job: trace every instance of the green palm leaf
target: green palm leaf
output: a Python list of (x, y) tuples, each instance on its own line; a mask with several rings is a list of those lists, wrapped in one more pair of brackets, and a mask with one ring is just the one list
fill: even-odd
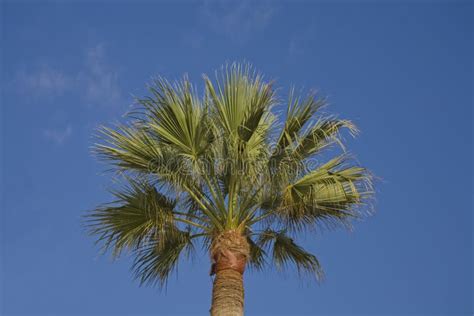
[(292, 144), (293, 142), (302, 131), (307, 122), (309, 122), (317, 111), (326, 105), (326, 100), (322, 98), (317, 98), (314, 93), (307, 96), (305, 100), (301, 101), (299, 97), (295, 97), (294, 88), (290, 92), (287, 109), (285, 125), (281, 132), (278, 142), (277, 150), (282, 151)]
[(102, 159), (113, 164), (120, 170), (133, 170), (145, 173), (150, 172), (150, 163), (162, 158), (161, 145), (149, 134), (147, 130), (142, 127), (136, 126), (121, 126), (117, 126), (115, 130), (107, 127), (100, 127), (98, 137), (104, 142), (95, 145), (94, 152)]
[(266, 257), (266, 253), (262, 247), (255, 242), (253, 240), (251, 237), (247, 237), (248, 242), (250, 246), (250, 256), (249, 263), (254, 269), (258, 270), (262, 270), (266, 262), (265, 257)]
[(315, 276), (319, 280), (323, 279), (324, 274), (318, 259), (314, 256), (295, 243), (293, 239), (287, 235), (285, 230), (275, 231), (266, 228), (260, 235), (258, 242), (259, 245), (272, 251), (272, 257), (273, 261), (278, 268), (285, 268), (292, 264), (296, 267), (299, 273), (307, 272)]
[(357, 217), (361, 214), (357, 210), (365, 204), (370, 196), (373, 192), (372, 185), (371, 176), (366, 169), (348, 164), (347, 157), (343, 155), (335, 158), (311, 171), (285, 188), (282, 197), (281, 207), (277, 209), (278, 214), (282, 216), (291, 228), (301, 228), (308, 224), (312, 225), (321, 222), (332, 224), (340, 224), (347, 225), (349, 219)]
[(192, 255), (194, 248), (190, 232), (178, 230), (171, 230), (165, 232), (161, 237), (165, 236), (164, 243), (160, 237), (153, 236), (144, 244), (137, 248), (135, 252), (135, 258), (132, 269), (134, 271), (135, 277), (139, 280), (141, 284), (157, 284), (164, 285), (172, 272), (177, 268), (180, 256), (184, 252), (188, 255)]

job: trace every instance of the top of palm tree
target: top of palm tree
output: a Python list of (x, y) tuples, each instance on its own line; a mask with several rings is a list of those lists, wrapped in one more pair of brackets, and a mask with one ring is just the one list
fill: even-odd
[[(201, 96), (186, 77), (180, 81), (171, 83), (162, 78), (157, 79), (149, 87), (150, 96), (137, 100), (138, 107), (132, 114), (128, 123), (111, 128), (105, 127), (100, 128), (100, 142), (94, 146), (97, 155), (112, 165), (126, 184), (123, 188), (113, 192), (116, 201), (97, 208), (88, 215), (88, 222), (92, 233), (96, 234), (106, 249), (112, 249), (115, 256), (128, 249), (135, 256), (134, 271), (142, 283), (164, 283), (175, 267), (181, 254), (192, 252), (198, 242), (209, 249), (217, 242), (225, 242), (225, 234), (238, 233), (247, 239), (249, 249), (236, 249), (249, 256), (249, 264), (260, 269), (271, 260), (280, 268), (293, 263), (300, 272), (310, 272), (318, 278), (322, 278), (322, 270), (316, 257), (297, 245), (293, 238), (297, 232), (318, 229), (324, 226), (350, 225), (350, 221), (369, 212), (368, 201), (372, 194), (372, 178), (367, 170), (357, 165), (344, 150), (341, 131), (345, 129), (352, 135), (358, 134), (353, 122), (324, 114), (321, 110), (326, 104), (326, 100), (313, 93), (301, 98), (291, 90), (285, 114), (276, 115), (274, 109), (280, 103), (271, 82), (267, 82), (248, 65), (234, 64), (223, 68), (214, 81), (204, 75), (205, 91)], [(327, 162), (319, 162), (320, 153), (333, 147), (341, 147), (343, 151)]]

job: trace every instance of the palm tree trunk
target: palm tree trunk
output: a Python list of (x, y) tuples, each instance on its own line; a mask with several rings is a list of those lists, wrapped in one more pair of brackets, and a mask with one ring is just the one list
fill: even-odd
[(233, 269), (226, 269), (217, 271), (213, 285), (212, 299), (211, 316), (242, 316), (244, 307), (244, 296), (243, 277), (242, 273)]
[(211, 249), (211, 256), (213, 263), (211, 270), (211, 275), (216, 275), (213, 284), (211, 316), (242, 316), (244, 308), (244, 296), (243, 275), (250, 251), (246, 237), (237, 231), (231, 230), (223, 233), (215, 237), (212, 242)]

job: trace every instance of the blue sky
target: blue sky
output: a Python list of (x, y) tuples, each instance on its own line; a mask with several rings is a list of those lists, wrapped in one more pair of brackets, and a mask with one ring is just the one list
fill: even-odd
[(442, 1), (338, 2), (211, 2), (119, 1), (49, 2), (5, 1), (1, 3), (1, 179), (1, 315), (208, 315), (211, 285), (208, 258), (203, 254), (191, 263), (180, 264), (177, 277), (172, 276), (166, 291), (138, 286), (129, 272), (130, 260), (125, 258), (113, 263), (109, 256), (102, 256), (81, 227), (80, 218), (85, 211), (111, 198), (106, 190), (112, 177), (90, 154), (92, 135), (98, 124), (116, 122), (128, 110), (134, 95), (142, 96), (151, 77), (158, 74), (175, 79), (186, 73), (197, 82), (203, 73), (210, 73), (227, 61), (249, 61), (277, 83), (283, 96), (290, 85), (318, 89), (330, 99), (330, 111), (354, 120), (363, 133), (348, 146), (361, 162), (381, 178), (377, 186), (376, 215), (356, 224), (354, 232), (330, 231), (305, 238), (303, 244), (317, 254), (326, 271), (326, 281), (320, 285), (301, 280), (292, 272), (245, 273), (247, 315), (371, 315), (467, 315), (473, 312), (472, 271), (472, 173), (473, 2)]

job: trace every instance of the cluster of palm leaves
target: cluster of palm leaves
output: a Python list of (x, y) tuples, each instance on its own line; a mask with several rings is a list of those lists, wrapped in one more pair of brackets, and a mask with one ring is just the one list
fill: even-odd
[(326, 115), (321, 110), (326, 104), (326, 100), (313, 93), (301, 99), (291, 90), (286, 111), (278, 116), (275, 111), (281, 103), (271, 82), (267, 82), (248, 65), (234, 64), (217, 73), (215, 82), (204, 76), (205, 91), (200, 95), (186, 77), (178, 83), (159, 78), (149, 86), (150, 97), (137, 100), (137, 109), (131, 113), (128, 123), (109, 128), (100, 128), (100, 141), (95, 147), (96, 153), (113, 166), (125, 184), (113, 193), (116, 201), (97, 208), (88, 215), (88, 222), (91, 230), (106, 249), (111, 249), (116, 256), (126, 250), (134, 254), (134, 274), (143, 283), (164, 283), (182, 256), (193, 253), (198, 243), (208, 250), (214, 238), (225, 231), (237, 231), (247, 238), (250, 247), (249, 264), (258, 269), (272, 262), (281, 268), (292, 263), (300, 272), (309, 272), (320, 278), (323, 272), (317, 258), (293, 241), (296, 233), (340, 224), (349, 225), (352, 219), (362, 216), (372, 193), (372, 178), (367, 170), (359, 166), (341, 149), (336, 157), (325, 162), (319, 162), (320, 153), (334, 147), (343, 148), (341, 134), (344, 129), (354, 136), (358, 131), (350, 121)]

